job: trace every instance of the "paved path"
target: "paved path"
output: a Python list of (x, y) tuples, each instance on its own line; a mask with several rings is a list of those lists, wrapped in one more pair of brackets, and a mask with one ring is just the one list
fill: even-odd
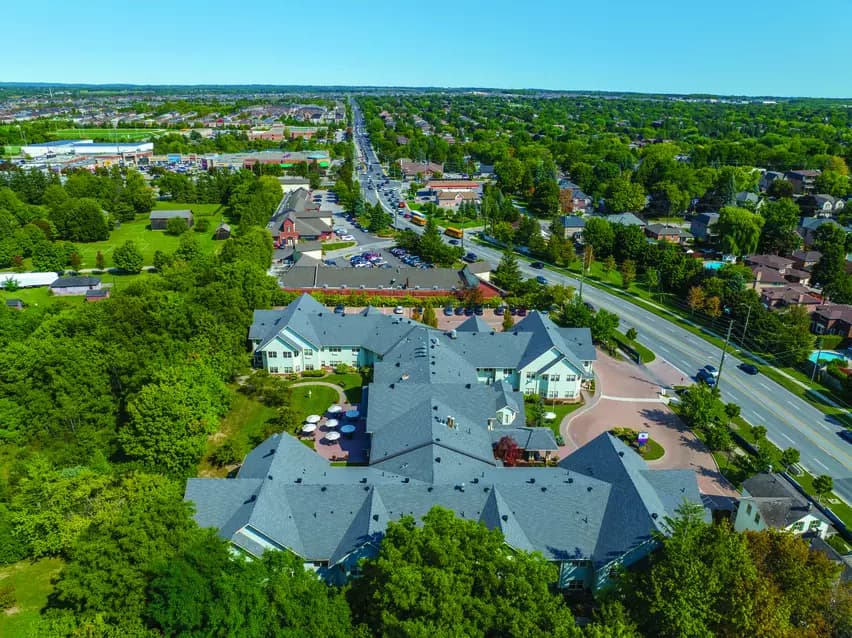
[[(346, 460), (352, 463), (366, 463), (368, 459), (367, 451), (368, 443), (363, 414), (361, 419), (347, 421), (342, 414), (336, 415), (324, 414), (316, 430), (312, 433), (315, 451), (321, 456), (332, 461)], [(343, 389), (338, 385), (318, 379), (317, 381), (301, 382), (292, 385), (289, 387), (300, 387), (321, 386), (331, 388), (337, 391), (338, 397), (337, 403), (342, 406), (344, 412), (352, 409), (356, 409), (360, 406), (348, 403)], [(325, 438), (328, 433), (334, 430), (340, 431), (340, 427), (348, 423), (356, 427), (355, 433), (348, 437), (342, 437), (335, 441), (329, 441)], [(340, 422), (336, 428), (330, 428), (325, 425), (329, 418), (335, 418)]]
[(660, 386), (648, 376), (643, 367), (624, 360), (616, 360), (600, 351), (595, 365), (597, 375), (596, 390), (602, 390), (587, 409), (579, 410), (568, 417), (562, 427), (567, 454), (614, 427), (626, 427), (647, 432), (665, 448), (665, 454), (660, 460), (649, 462), (649, 467), (663, 469), (691, 469), (696, 472), (699, 489), (705, 495), (737, 496), (736, 492), (719, 471), (714, 459), (707, 449), (666, 405), (665, 398), (659, 395)]

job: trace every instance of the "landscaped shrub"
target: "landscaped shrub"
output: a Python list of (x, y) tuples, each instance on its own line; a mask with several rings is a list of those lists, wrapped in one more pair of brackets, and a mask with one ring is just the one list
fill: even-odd
[(335, 373), (340, 374), (345, 374), (352, 373), (356, 372), (356, 368), (350, 365), (343, 363), (336, 365), (334, 369)]
[(15, 588), (13, 584), (8, 584), (0, 586), (0, 610), (8, 610), (15, 606), (17, 602)]
[(198, 218), (193, 227), (193, 231), (200, 233), (204, 233), (208, 231), (210, 226), (210, 223), (209, 219), (203, 218)]
[(306, 370), (302, 372), (302, 377), (313, 378), (325, 377), (326, 373), (325, 370), (319, 369), (321, 370)]
[(246, 447), (234, 439), (227, 439), (224, 443), (214, 450), (210, 458), (211, 463), (219, 467), (229, 465), (240, 462), (244, 458), (247, 453)]

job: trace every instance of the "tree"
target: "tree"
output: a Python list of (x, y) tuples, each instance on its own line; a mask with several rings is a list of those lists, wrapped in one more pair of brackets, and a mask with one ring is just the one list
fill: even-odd
[(798, 449), (789, 447), (782, 451), (780, 459), (781, 463), (785, 469), (785, 471), (789, 471), (790, 467), (799, 462), (800, 458), (800, 453)]
[(495, 446), (495, 456), (503, 462), (507, 466), (515, 466), (522, 456), (522, 451), (517, 442), (510, 436), (507, 435), (500, 438)]
[(437, 316), (435, 310), (432, 306), (427, 304), (424, 309), (423, 318), (422, 320), (425, 324), (434, 328), (437, 328), (438, 324)]
[(451, 511), (435, 507), (424, 517), (422, 526), (418, 526), (412, 516), (390, 522), (376, 558), (367, 560), (363, 567), (363, 577), (352, 582), (348, 597), (355, 621), (367, 626), (376, 636), (418, 636), (437, 635), (526, 637), (531, 636), (575, 637), (579, 635), (568, 607), (549, 588), (556, 578), (555, 568), (538, 554), (508, 549), (499, 531), (488, 529), (478, 521), (460, 519)]
[(755, 426), (750, 426), (750, 433), (753, 438), (758, 446), (759, 446), (766, 436), (767, 432), (766, 427), (759, 425)]
[(693, 315), (696, 310), (703, 309), (706, 301), (706, 292), (699, 286), (694, 286), (689, 289), (687, 302)]
[(104, 270), (105, 266), (105, 259), (102, 251), (98, 250), (96, 256), (96, 268), (99, 270)]
[(825, 170), (815, 179), (815, 184), (816, 192), (829, 194), (835, 197), (844, 197), (850, 194), (851, 187), (849, 177), (834, 170)]
[(502, 328), (504, 332), (508, 332), (513, 328), (514, 324), (514, 319), (508, 309), (504, 313), (502, 324)]
[(821, 497), (825, 494), (829, 493), (833, 488), (833, 477), (826, 475), (820, 475), (813, 480), (813, 488), (816, 493), (818, 498), (818, 502), (821, 502)]
[(70, 254), (69, 259), (69, 264), (74, 271), (78, 271), (82, 263), (82, 257), (75, 251)]
[(721, 302), (719, 296), (712, 296), (705, 300), (703, 308), (706, 314), (712, 318), (717, 318), (721, 316), (722, 312)]
[(85, 198), (69, 200), (57, 210), (52, 210), (50, 214), (50, 220), (55, 226), (60, 237), (68, 240), (82, 242), (90, 242), (106, 240), (109, 236), (110, 228), (99, 201), (93, 198), (85, 197)]
[(611, 181), (609, 187), (607, 194), (606, 201), (607, 210), (612, 213), (633, 212), (637, 212), (645, 209), (645, 192), (641, 184), (631, 183), (627, 177), (620, 177)]
[(732, 206), (725, 206), (720, 211), (715, 227), (720, 237), (720, 242), (723, 250), (727, 253), (739, 256), (751, 254), (756, 251), (764, 221), (762, 216), (749, 210)]
[(760, 234), (759, 247), (761, 253), (780, 254), (787, 255), (798, 248), (802, 240), (795, 231), (801, 215), (799, 208), (791, 198), (784, 198), (774, 201), (769, 201), (762, 207), (761, 214), (766, 218)]
[(632, 327), (627, 330), (625, 334), (626, 338), (630, 341), (634, 341), (638, 338), (638, 334), (637, 330), (633, 327)]
[(618, 315), (600, 308), (593, 316), (590, 328), (593, 341), (600, 343), (605, 343), (610, 341), (620, 322)]
[(636, 266), (634, 260), (628, 259), (621, 263), (620, 271), (622, 278), (622, 284), (623, 288), (628, 289), (636, 279)]
[(735, 418), (739, 416), (741, 412), (741, 409), (739, 405), (734, 403), (727, 403), (724, 407), (725, 414), (728, 420), (728, 423), (732, 422)]
[(601, 264), (605, 279), (609, 279), (610, 274), (616, 267), (616, 262), (614, 257), (611, 253), (603, 260)]
[(180, 217), (174, 217), (167, 220), (165, 233), (170, 235), (177, 236), (181, 235), (188, 230), (188, 225), (186, 220)]
[[(598, 217), (592, 217), (586, 220), (586, 224), (583, 230), (583, 241), (588, 245), (592, 247), (594, 254), (597, 259), (605, 258), (612, 253), (615, 236), (613, 227), (606, 219)], [(587, 263), (587, 267), (591, 264)]]
[(520, 268), (511, 246), (505, 249), (499, 263), (493, 272), (492, 277), (493, 282), (501, 288), (513, 294), (518, 292), (521, 286), (522, 278)]
[(132, 274), (141, 272), (144, 263), (142, 254), (133, 240), (128, 240), (113, 251), (113, 262), (115, 266), (124, 272)]

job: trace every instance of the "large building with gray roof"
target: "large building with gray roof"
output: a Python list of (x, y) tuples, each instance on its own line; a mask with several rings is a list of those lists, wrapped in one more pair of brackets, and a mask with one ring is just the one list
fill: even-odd
[(591, 378), (594, 355), (588, 330), (561, 330), (542, 315), (531, 315), (508, 332), (496, 333), (472, 321), (461, 330), (443, 333), (409, 320), (369, 310), (341, 317), (305, 295), (282, 311), (257, 311), (250, 333), (258, 364), (272, 372), (270, 362), (288, 359), (295, 372), (297, 356), (303, 369), (342, 362), (373, 366), (373, 380), (365, 390), (362, 404), (369, 447), (369, 465), (336, 467), (288, 434), (276, 434), (251, 451), (234, 479), (190, 479), (185, 497), (196, 504), (196, 522), (217, 532), (247, 553), (257, 556), (270, 549), (291, 550), (331, 582), (342, 582), (358, 571), (358, 561), (376, 552), (387, 524), (406, 515), (420, 519), (435, 505), (453, 510), (458, 516), (500, 530), (513, 549), (537, 551), (559, 565), (559, 586), (566, 588), (598, 588), (607, 582), (613, 569), (637, 561), (656, 547), (655, 532), (664, 532), (663, 522), (684, 499), (701, 503), (694, 472), (687, 470), (649, 470), (642, 459), (617, 439), (605, 433), (551, 467), (506, 467), (495, 455), (494, 445), (506, 435), (525, 450), (556, 451), (554, 436), (548, 428), (526, 427), (523, 395), (535, 379), (526, 380), (526, 372), (569, 370), (579, 379)]

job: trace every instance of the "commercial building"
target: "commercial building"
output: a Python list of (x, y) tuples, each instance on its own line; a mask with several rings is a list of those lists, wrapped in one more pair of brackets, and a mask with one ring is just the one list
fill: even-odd
[[(267, 550), (290, 550), (330, 582), (340, 583), (359, 572), (358, 560), (375, 555), (388, 523), (409, 515), (418, 519), (436, 505), (451, 509), (458, 516), (501, 531), (511, 549), (537, 551), (558, 565), (558, 586), (567, 589), (596, 589), (606, 585), (616, 569), (636, 562), (658, 547), (657, 534), (666, 532), (664, 521), (685, 500), (701, 503), (695, 473), (689, 470), (649, 470), (640, 456), (607, 432), (552, 466), (507, 467), (495, 456), (494, 443), (506, 435), (529, 447), (549, 450), (555, 446), (550, 429), (526, 427), (522, 387), (535, 386), (578, 388), (581, 379), (591, 379), (594, 354), (589, 329), (560, 329), (535, 312), (508, 332), (481, 331), (474, 316), (466, 328), (448, 334), (371, 308), (350, 316), (337, 315), (305, 295), (282, 311), (257, 310), (249, 335), (259, 365), (268, 370), (348, 363), (373, 366), (373, 380), (363, 393), (369, 465), (336, 467), (288, 434), (275, 434), (248, 454), (235, 479), (189, 479), (184, 497), (195, 504), (197, 523), (212, 528), (246, 553), (257, 557)], [(564, 370), (574, 379), (550, 380)]]

